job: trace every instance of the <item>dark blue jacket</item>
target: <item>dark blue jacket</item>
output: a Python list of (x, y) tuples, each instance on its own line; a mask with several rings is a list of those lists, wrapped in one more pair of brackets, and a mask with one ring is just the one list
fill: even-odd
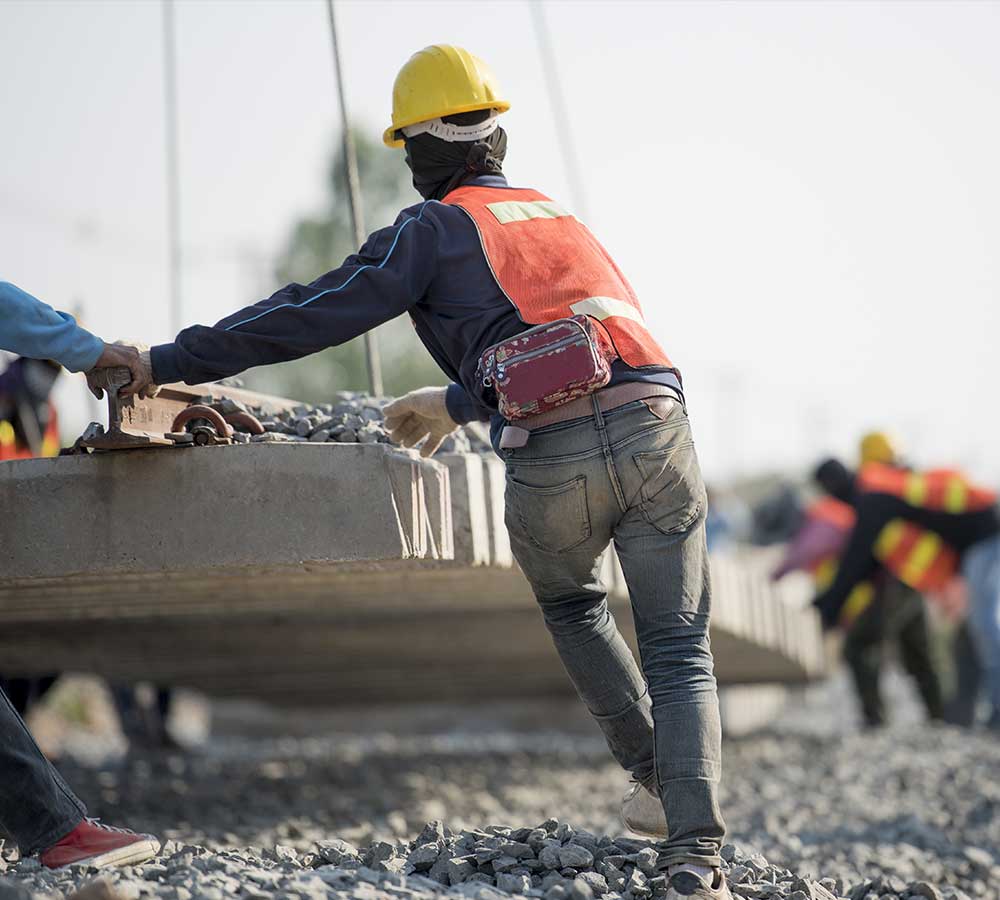
[[(488, 420), (497, 410), (486, 403), (475, 377), (478, 359), (488, 346), (523, 331), (526, 327), (496, 281), (487, 262), (474, 222), (461, 208), (436, 201), (426, 201), (402, 211), (394, 224), (371, 234), (359, 252), (309, 285), (291, 284), (266, 299), (229, 316), (211, 327), (197, 325), (181, 331), (173, 343), (152, 347), (153, 372), (158, 383), (181, 381), (193, 384), (231, 376), (252, 367), (299, 358), (352, 339), (404, 313), (409, 313), (420, 339), (442, 370), (455, 382), (448, 390), (448, 409), (456, 421)], [(632, 369), (617, 361), (613, 381), (652, 380), (679, 388), (676, 376), (666, 369)], [(468, 183), (491, 187), (508, 187), (503, 176), (480, 176)]]

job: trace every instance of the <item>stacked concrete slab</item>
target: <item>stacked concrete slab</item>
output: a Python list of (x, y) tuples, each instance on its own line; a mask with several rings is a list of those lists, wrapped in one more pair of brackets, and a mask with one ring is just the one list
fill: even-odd
[[(503, 465), (492, 455), (452, 454), (433, 462), (383, 444), (265, 444), (139, 451), (0, 463), (0, 658), (7, 673), (91, 670), (118, 680), (147, 679), (190, 686), (218, 695), (248, 695), (288, 703), (341, 703), (482, 698), (565, 693), (569, 688), (527, 585), (513, 562), (504, 523)], [(780, 595), (745, 559), (714, 560), (715, 610), (712, 634), (720, 683), (799, 682), (821, 674), (825, 664), (817, 621), (799, 598)], [(631, 634), (627, 594), (618, 562), (609, 554), (604, 570), (614, 611)]]

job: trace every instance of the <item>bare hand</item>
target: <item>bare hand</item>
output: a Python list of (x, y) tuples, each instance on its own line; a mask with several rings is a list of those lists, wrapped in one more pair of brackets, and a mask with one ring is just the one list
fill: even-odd
[[(103, 351), (94, 368), (126, 367), (129, 371), (132, 380), (119, 390), (119, 397), (137, 394), (141, 397), (151, 397), (156, 395), (158, 388), (154, 382), (148, 347), (142, 344), (118, 341), (110, 344), (105, 342)], [(90, 375), (94, 370), (88, 373), (88, 385), (92, 393), (100, 400), (103, 396), (103, 389), (92, 381)]]

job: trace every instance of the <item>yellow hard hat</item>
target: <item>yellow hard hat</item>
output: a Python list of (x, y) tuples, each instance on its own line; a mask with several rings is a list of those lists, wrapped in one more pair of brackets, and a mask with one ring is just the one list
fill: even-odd
[(887, 433), (879, 431), (873, 431), (865, 434), (862, 438), (860, 444), (860, 455), (862, 464), (873, 462), (885, 464), (892, 464), (897, 460), (898, 452), (895, 442)]
[(422, 122), (459, 113), (492, 109), (501, 114), (510, 108), (509, 102), (501, 99), (495, 76), (485, 63), (464, 49), (450, 45), (436, 44), (423, 49), (414, 54), (400, 70), (394, 82), (392, 124), (383, 134), (384, 143), (391, 147), (402, 147), (404, 142), (396, 136), (399, 129)]

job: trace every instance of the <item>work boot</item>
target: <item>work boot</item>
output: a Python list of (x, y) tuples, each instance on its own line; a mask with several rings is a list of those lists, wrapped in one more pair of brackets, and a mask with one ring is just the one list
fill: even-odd
[(694, 872), (684, 869), (676, 872), (666, 878), (666, 892), (661, 895), (658, 890), (654, 892), (656, 896), (662, 896), (664, 900), (733, 900), (725, 878), (720, 868), (711, 869), (711, 878), (704, 878)]
[(668, 837), (668, 828), (662, 803), (658, 795), (638, 781), (633, 781), (623, 799), (621, 809), (621, 819), (626, 828), (635, 833), (649, 837), (662, 839)]
[(154, 857), (160, 851), (160, 844), (157, 838), (148, 834), (141, 834), (103, 824), (93, 819), (83, 819), (76, 828), (51, 847), (40, 853), (40, 864), (49, 868), (59, 868), (73, 864), (84, 864), (96, 868), (135, 864)]

